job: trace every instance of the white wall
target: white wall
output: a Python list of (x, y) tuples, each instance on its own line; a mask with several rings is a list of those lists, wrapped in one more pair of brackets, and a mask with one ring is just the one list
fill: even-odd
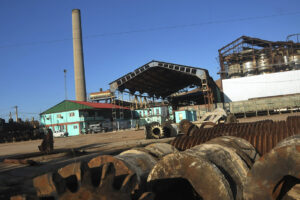
[(238, 101), (247, 100), (251, 98), (265, 97), (281, 95), (300, 93), (300, 70), (292, 70), (294, 71), (281, 72), (269, 74), (258, 75), (247, 77), (236, 78), (230, 79), (226, 79), (222, 81), (223, 87), (223, 91), (225, 95), (225, 102)]

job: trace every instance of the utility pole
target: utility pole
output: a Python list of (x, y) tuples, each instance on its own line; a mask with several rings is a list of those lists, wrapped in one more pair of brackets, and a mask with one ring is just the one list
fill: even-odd
[(18, 122), (18, 106), (14, 106), (16, 114), (16, 122)]
[(66, 76), (67, 71), (68, 70), (64, 69), (64, 78), (65, 92), (65, 100), (67, 100), (67, 89)]

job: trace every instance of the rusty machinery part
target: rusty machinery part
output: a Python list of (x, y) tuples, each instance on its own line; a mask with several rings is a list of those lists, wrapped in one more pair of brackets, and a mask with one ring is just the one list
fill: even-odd
[(148, 145), (143, 149), (146, 149), (150, 155), (151, 155), (159, 160), (165, 156), (171, 153), (174, 153), (178, 151), (176, 148), (169, 144), (165, 143), (155, 143)]
[(152, 156), (155, 160), (159, 160), (166, 155), (170, 154), (171, 153), (178, 152), (178, 150), (173, 146), (169, 144), (165, 143), (154, 143), (149, 145), (148, 145), (145, 147), (138, 147), (131, 149), (134, 150), (141, 151), (146, 153)]
[(140, 186), (143, 187), (145, 183), (145, 180), (149, 172), (153, 167), (159, 159), (166, 155), (178, 151), (172, 145), (164, 143), (154, 143), (142, 148), (137, 148), (123, 152), (116, 156), (106, 155), (98, 156), (92, 159), (88, 163), (89, 168), (98, 167), (106, 163), (113, 163), (116, 169), (116, 176), (122, 176), (126, 174), (131, 174), (136, 173), (138, 176), (138, 181), (141, 183)]
[(165, 138), (172, 137), (174, 137), (178, 135), (178, 128), (176, 124), (175, 125), (172, 121), (169, 121), (165, 122), (162, 124), (163, 134)]
[(238, 121), (234, 114), (233, 113), (229, 113), (226, 118), (225, 123), (226, 124), (235, 123), (239, 122)]
[(299, 199), (300, 193), (300, 144), (299, 140), (295, 139), (290, 139), (290, 141), (279, 147), (273, 149), (273, 150), (266, 154), (254, 164), (253, 168), (249, 171), (247, 179), (245, 184), (246, 186), (244, 192), (244, 199), (248, 200), (261, 199), (267, 200), (280, 199)]
[(155, 200), (170, 199), (176, 200), (183, 199), (197, 199), (214, 200), (218, 199), (229, 200), (233, 199), (232, 191), (229, 184), (223, 174), (218, 167), (206, 159), (195, 154), (182, 152), (167, 155), (157, 163), (150, 173), (147, 180), (148, 184), (155, 196)]
[(197, 131), (199, 128), (194, 124), (188, 120), (184, 120), (186, 119), (182, 120), (181, 120), (179, 124), (179, 129), (181, 133), (188, 135), (193, 134), (193, 132)]
[(8, 199), (10, 200), (39, 200), (39, 199), (36, 195), (32, 195), (20, 194), (21, 195), (12, 196)]
[(145, 189), (146, 185), (146, 179), (149, 173), (153, 167), (157, 162), (157, 160), (153, 156), (146, 152), (141, 150), (132, 149), (124, 152), (116, 156), (105, 155), (96, 157), (92, 159), (88, 162), (88, 166), (93, 168), (94, 167), (98, 167), (106, 163), (113, 163), (115, 167), (117, 176), (123, 176), (127, 174), (133, 174), (133, 173), (137, 175), (138, 187), (136, 188), (140, 191)]
[(223, 174), (230, 186), (232, 193), (234, 199), (239, 200), (243, 200), (243, 194), (244, 184), (249, 168), (244, 160), (231, 148), (226, 147), (219, 144), (210, 143), (210, 144), (205, 143), (194, 147), (184, 152), (192, 155), (196, 154), (197, 156), (202, 157), (208, 160), (217, 166)]
[(251, 168), (255, 162), (255, 161), (259, 159), (260, 157), (258, 153), (254, 147), (247, 141), (241, 138), (232, 136), (221, 136), (208, 141), (207, 144), (218, 144), (231, 149), (238, 155), (240, 156), (242, 160), (246, 163), (249, 168)]
[(160, 125), (152, 124), (150, 127), (150, 129), (148, 133), (148, 138), (151, 139), (159, 139), (164, 137), (164, 134), (163, 129)]
[(32, 166), (36, 166), (41, 165), (41, 163), (33, 160), (27, 159), (13, 159), (7, 158), (3, 160), (4, 163), (19, 164), (27, 165)]
[(146, 139), (156, 139), (158, 138), (156, 137), (153, 138), (152, 132), (150, 131), (152, 131), (152, 127), (156, 126), (160, 126), (159, 122), (152, 122), (150, 123), (145, 125), (145, 128), (144, 128)]
[(184, 150), (203, 143), (220, 136), (234, 136), (242, 138), (246, 140), (252, 144), (256, 149), (261, 156), (268, 152), (277, 145), (277, 143), (284, 139), (293, 135), (300, 134), (299, 123), (300, 125), (300, 118), (293, 118), (286, 121), (279, 121), (275, 122), (268, 120), (251, 123), (220, 124), (219, 124), (212, 128), (203, 129), (199, 129), (188, 136), (177, 136), (171, 144), (180, 150)]
[(54, 142), (53, 137), (53, 133), (51, 129), (47, 129), (47, 132), (42, 141), (41, 145), (38, 146), (38, 149), (43, 153), (51, 153), (53, 150), (53, 144)]
[(204, 128), (210, 128), (215, 126), (216, 124), (216, 123), (208, 121), (206, 121), (202, 123), (199, 128), (201, 129)]
[(65, 199), (83, 200), (81, 199), (90, 200), (104, 199), (121, 200), (125, 199), (129, 200), (135, 199), (144, 200), (153, 199), (153, 194), (149, 193), (144, 193), (138, 198), (134, 192), (134, 188), (136, 188), (137, 182), (137, 178), (136, 174), (128, 174), (124, 176), (120, 177), (116, 176), (116, 171), (113, 163), (106, 163), (98, 167), (90, 168), (87, 163), (83, 162), (80, 165), (80, 179), (77, 179), (77, 175), (72, 175), (64, 178), (59, 172), (45, 174), (41, 176), (34, 179), (34, 183), (37, 193), (38, 198), (43, 199), (48, 198), (64, 200)]
[(279, 148), (285, 146), (297, 144), (300, 144), (300, 134), (296, 134), (298, 135), (294, 135), (286, 138), (278, 143), (275, 147), (275, 148)]
[(123, 161), (126, 165), (129, 168), (135, 173), (137, 174), (138, 179), (140, 179), (139, 181), (143, 182), (147, 177), (152, 168), (154, 167), (157, 162), (157, 160), (152, 156), (150, 154), (143, 151), (132, 149), (133, 150), (128, 150), (123, 152), (116, 156), (115, 157), (115, 158)]

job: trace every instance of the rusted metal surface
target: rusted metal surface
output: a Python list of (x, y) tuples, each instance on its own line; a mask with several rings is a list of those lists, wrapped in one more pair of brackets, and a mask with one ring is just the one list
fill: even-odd
[(196, 154), (191, 152), (187, 153), (181, 152), (167, 155), (161, 160), (157, 163), (150, 173), (147, 180), (152, 190), (155, 194), (155, 199), (166, 199), (166, 192), (168, 195), (168, 199), (181, 199), (178, 197), (176, 198), (176, 194), (180, 196), (180, 193), (184, 193), (183, 188), (181, 192), (179, 187), (172, 187), (174, 182), (178, 181), (178, 179), (187, 181), (195, 189), (188, 195), (192, 195), (187, 199), (204, 199), (209, 200), (222, 199), (226, 200), (233, 199), (232, 190), (231, 192), (230, 186), (223, 174), (216, 165), (204, 158), (200, 157)]
[(231, 188), (233, 198), (238, 200), (242, 200), (243, 196), (244, 183), (249, 169), (247, 165), (239, 155), (235, 153), (233, 149), (223, 146), (219, 144), (210, 144), (204, 143), (206, 144), (199, 145), (185, 151), (185, 153), (195, 154), (200, 157), (204, 158), (208, 160), (217, 166), (224, 175)]
[[(33, 179), (33, 184), (36, 189), (36, 192), (39, 197), (46, 197), (50, 196), (61, 199), (79, 199), (74, 196), (80, 196), (84, 199), (94, 199), (94, 195), (102, 194), (101, 198), (116, 199), (116, 196), (110, 196), (113, 192), (110, 188), (106, 188), (103, 195), (103, 188), (98, 194), (98, 190), (93, 187), (85, 185), (81, 187), (82, 184), (87, 181), (89, 176), (84, 176), (84, 172), (93, 173), (92, 177), (99, 177), (99, 170), (101, 171), (104, 166), (109, 165), (109, 169), (113, 167), (113, 173), (115, 182), (123, 181), (125, 177), (134, 175), (135, 179), (135, 193), (133, 198), (135, 199), (142, 194), (146, 187), (146, 179), (151, 169), (152, 169), (159, 159), (168, 154), (177, 151), (174, 147), (169, 144), (163, 143), (157, 143), (155, 144), (151, 144), (143, 148), (127, 150), (116, 156), (105, 155), (92, 158), (89, 162), (79, 162), (70, 164), (52, 173), (48, 173)], [(144, 194), (142, 199), (151, 199), (153, 198), (152, 194)], [(72, 191), (72, 187), (77, 186), (77, 192)], [(120, 199), (123, 197), (121, 194)]]
[(51, 153), (53, 150), (53, 142), (54, 144), (53, 137), (53, 133), (51, 129), (47, 129), (47, 133), (44, 137), (42, 142), (40, 146), (38, 146), (38, 148), (41, 152), (46, 153)]
[(199, 128), (201, 129), (202, 128), (210, 128), (215, 126), (216, 124), (216, 123), (208, 121), (204, 122), (203, 122)]
[(181, 132), (187, 135), (193, 134), (195, 132), (199, 129), (196, 125), (192, 123), (188, 120), (181, 120), (179, 124), (179, 128), (180, 132)]
[[(63, 200), (67, 199), (82, 200), (82, 199), (89, 200), (107, 199), (116, 200), (130, 200), (134, 199), (134, 189), (138, 183), (136, 174), (128, 174), (121, 178), (116, 176), (116, 171), (113, 163), (106, 163), (98, 167), (90, 168), (87, 163), (81, 163), (80, 167), (80, 171), (81, 177), (79, 180), (73, 175), (64, 178), (63, 176), (56, 172), (46, 174), (36, 179), (35, 186), (42, 185), (48, 185), (48, 190), (43, 193), (37, 192), (38, 198), (50, 198)], [(153, 199), (153, 194), (149, 193), (144, 193), (146, 194), (142, 194), (139, 200)]]
[(164, 137), (168, 138), (169, 137), (174, 137), (178, 135), (178, 129), (177, 125), (170, 121), (168, 121), (162, 124), (162, 125)]
[(26, 165), (35, 166), (40, 165), (40, 163), (33, 160), (27, 159), (11, 159), (7, 158), (2, 162), (6, 163), (17, 164), (22, 164)]
[[(252, 144), (256, 149), (261, 156), (268, 152), (277, 145), (277, 143), (286, 138), (293, 135), (300, 134), (300, 117), (291, 117), (284, 121), (280, 121), (274, 122), (270, 120), (248, 123), (221, 124), (219, 124), (212, 128), (206, 128), (200, 129), (193, 131), (187, 131), (186, 135), (176, 137), (171, 144), (175, 146), (178, 150), (184, 150), (192, 147), (206, 142), (214, 138), (222, 136), (234, 136), (242, 138), (246, 140)], [(184, 130), (191, 130), (194, 126), (190, 123), (184, 122)]]
[(299, 196), (294, 197), (295, 193), (299, 193), (299, 187), (294, 187), (295, 185), (300, 183), (300, 144), (299, 140), (292, 139), (287, 143), (279, 147), (275, 148), (270, 152), (266, 154), (256, 162), (251, 170), (248, 174), (246, 182), (246, 189), (244, 192), (244, 197), (246, 200), (257, 199), (271, 200), (276, 199), (299, 199)]
[[(221, 137), (213, 140), (209, 143), (202, 144), (191, 148), (185, 151), (167, 155), (157, 163), (148, 176), (148, 181), (152, 189), (157, 196), (156, 199), (163, 199), (166, 192), (169, 191), (169, 193), (176, 192), (176, 190), (180, 190), (180, 187), (175, 187), (174, 185), (178, 179), (184, 179), (191, 184), (196, 194), (192, 197), (188, 197), (194, 199), (200, 198), (207, 199), (233, 199), (242, 200), (243, 196), (244, 184), (249, 170), (257, 158), (257, 153), (253, 146), (248, 142), (242, 139), (233, 137)], [(181, 185), (181, 190), (186, 191), (186, 186)], [(175, 194), (174, 199), (186, 199), (183, 197), (177, 198)], [(194, 192), (190, 191), (187, 195), (191, 195)], [(225, 195), (221, 197), (217, 195), (220, 194)], [(219, 187), (218, 187), (214, 184), (219, 184)], [(186, 138), (190, 136), (182, 136)], [(211, 176), (211, 180), (209, 180), (209, 176)]]
[(147, 145), (144, 149), (148, 151), (148, 153), (159, 160), (160, 159), (166, 155), (179, 151), (176, 148), (169, 144), (165, 143), (152, 143), (154, 144)]

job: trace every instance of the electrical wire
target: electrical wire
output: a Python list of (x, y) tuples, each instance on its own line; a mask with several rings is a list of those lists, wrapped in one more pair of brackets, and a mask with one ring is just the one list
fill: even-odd
[[(88, 35), (83, 37), (84, 39), (88, 39), (100, 37), (112, 36), (137, 33), (149, 32), (166, 30), (193, 27), (206, 25), (217, 24), (229, 23), (234, 22), (247, 21), (264, 19), (269, 18), (285, 16), (296, 15), (300, 14), (300, 12), (291, 12), (289, 13), (285, 13), (269, 15), (261, 16), (249, 17), (233, 19), (221, 20), (210, 21), (198, 23), (167, 26), (155, 27), (153, 28), (141, 29), (126, 31), (117, 32), (103, 33), (91, 35)], [(58, 43), (72, 40), (72, 38), (67, 38), (63, 39), (53, 40), (43, 41), (33, 42), (14, 44), (8, 45), (4, 45), (0, 46), (0, 50), (2, 48), (10, 48), (15, 47), (30, 46), (43, 44), (47, 44)]]

